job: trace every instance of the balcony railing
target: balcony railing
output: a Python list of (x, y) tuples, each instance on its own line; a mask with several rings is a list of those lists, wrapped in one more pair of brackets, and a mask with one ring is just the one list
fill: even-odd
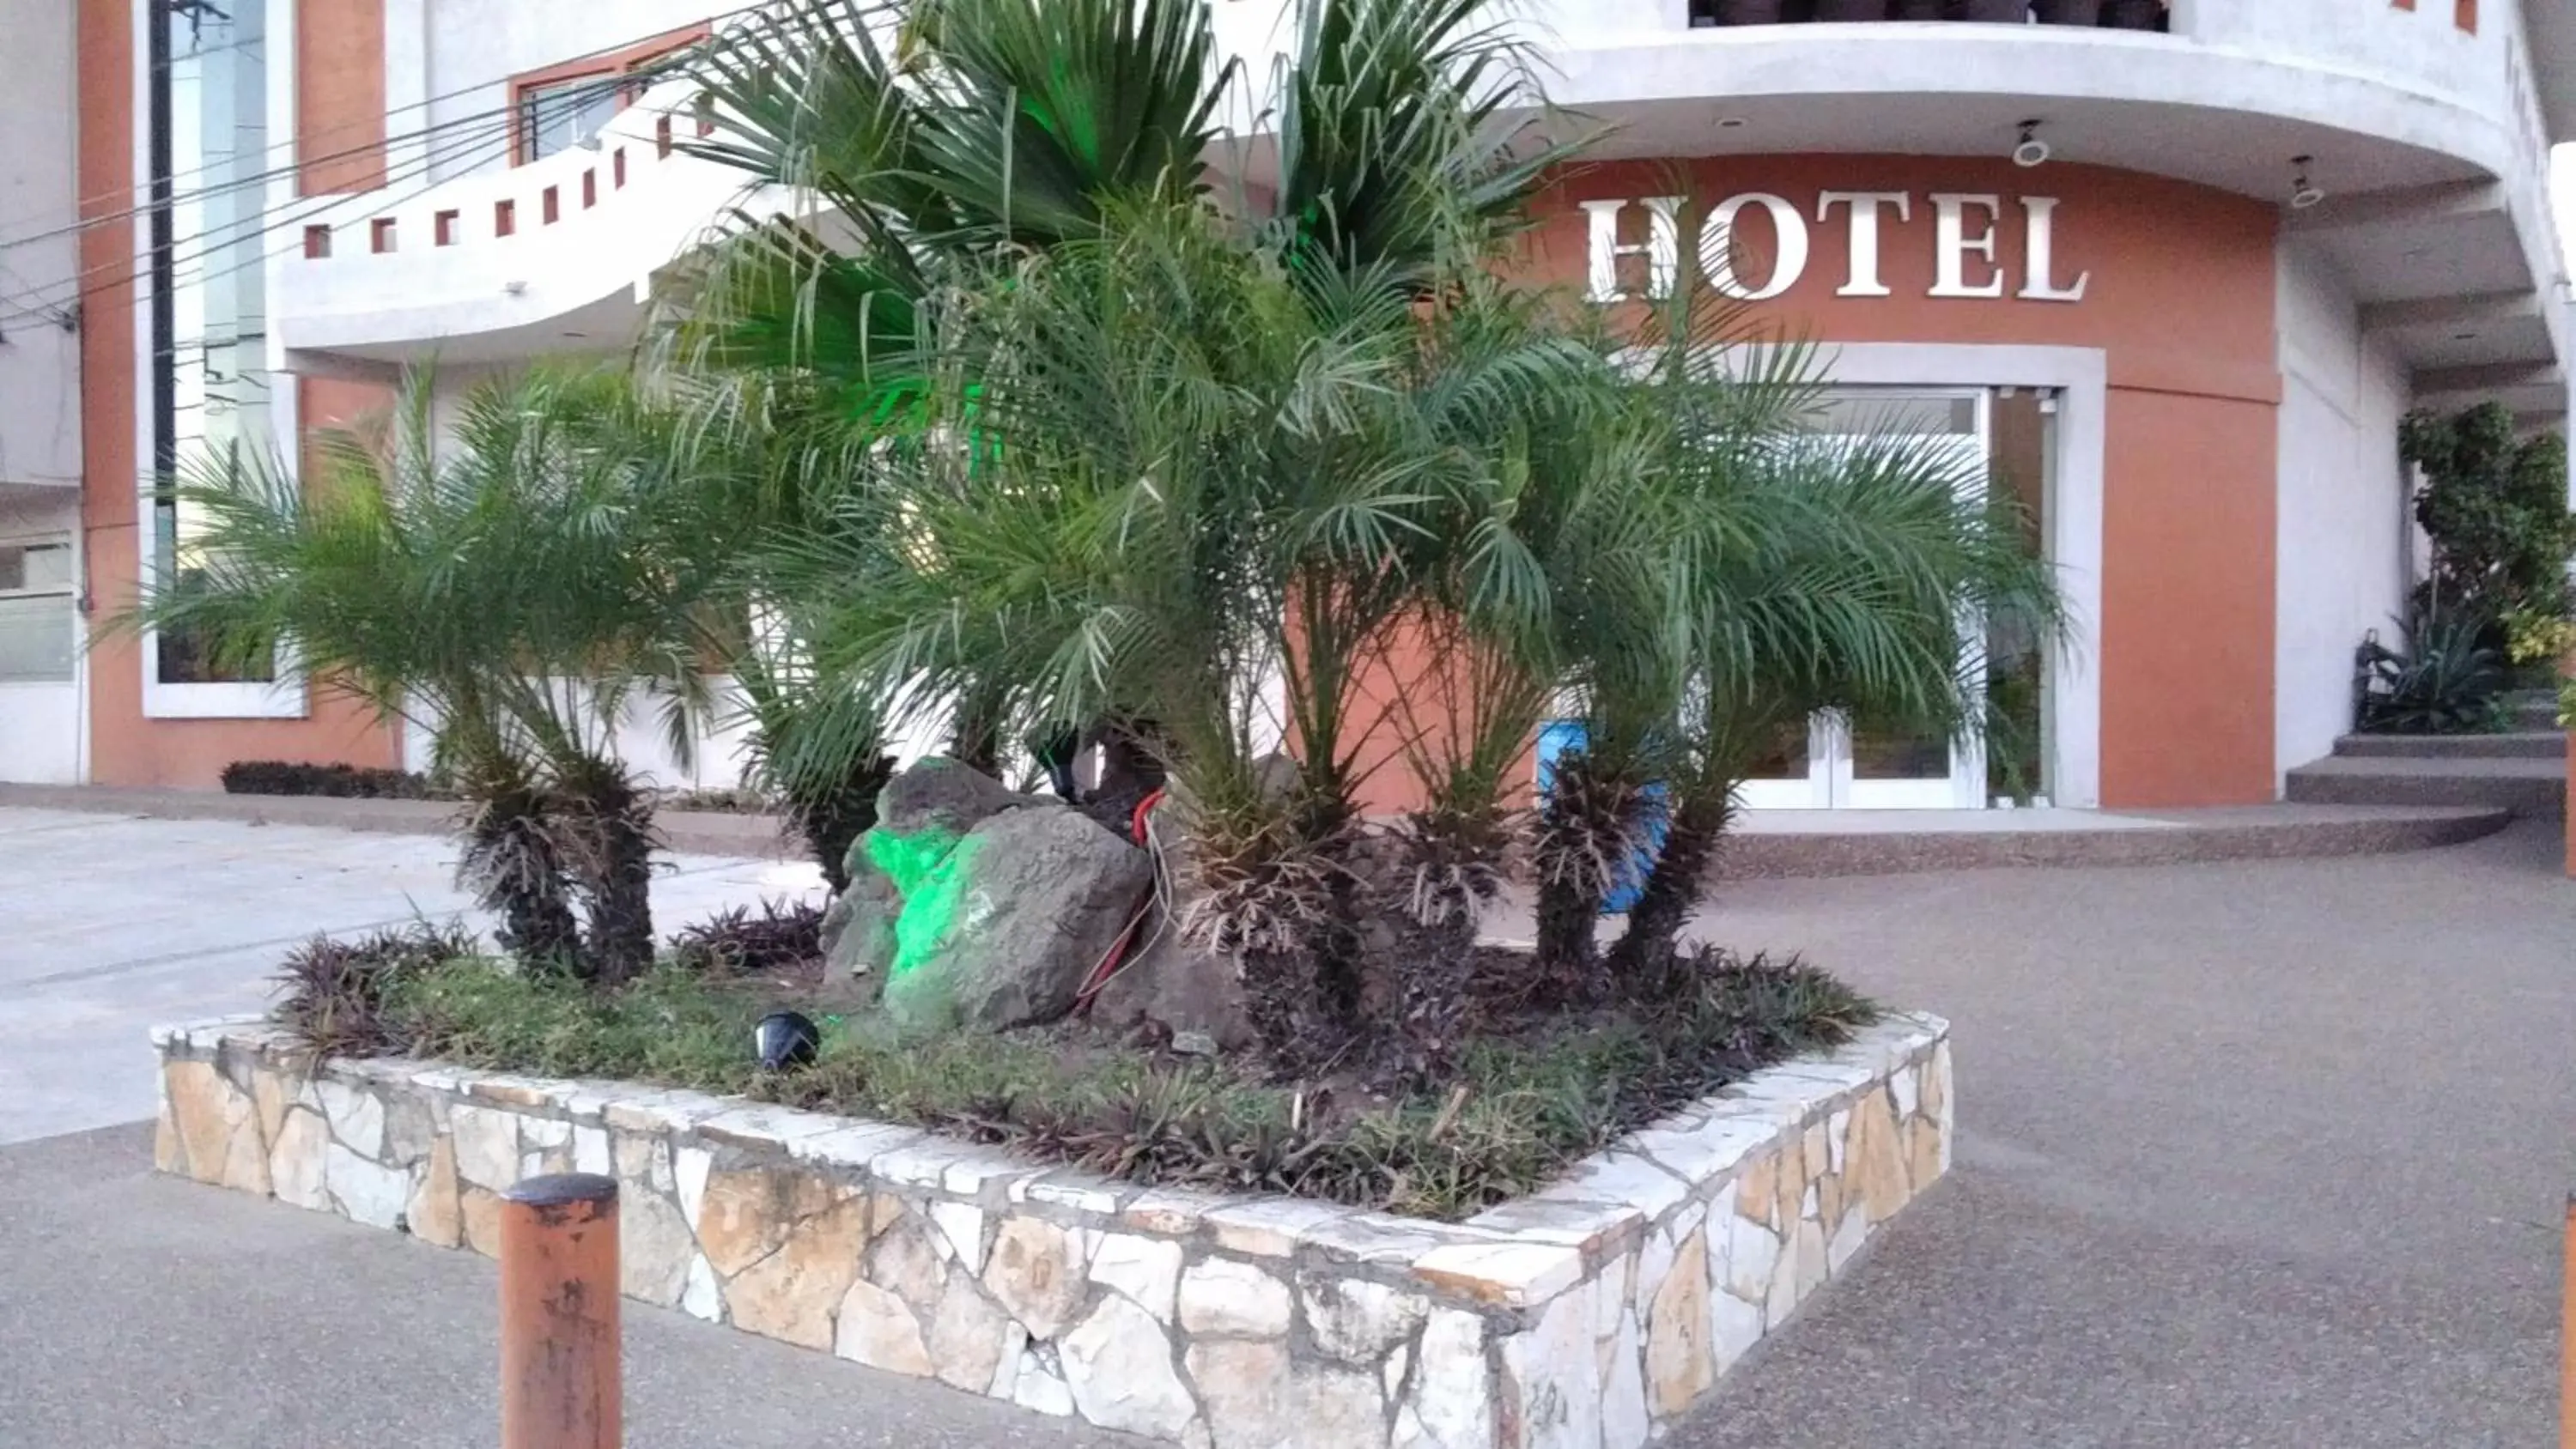
[(1898, 21), (1997, 24), (2034, 24), (2143, 31), (2164, 31), (2170, 24), (2167, 0), (1688, 0), (1692, 28), (1727, 26)]

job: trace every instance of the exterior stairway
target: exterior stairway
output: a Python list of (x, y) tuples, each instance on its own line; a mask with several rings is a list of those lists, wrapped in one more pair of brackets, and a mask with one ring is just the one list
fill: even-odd
[(2535, 691), (2513, 697), (2513, 731), (2501, 734), (2456, 736), (2348, 735), (2339, 740), (2332, 755), (2288, 771), (2286, 797), (2290, 802), (2353, 805), (2469, 805), (2508, 808), (2517, 814), (2563, 819), (2567, 809), (2568, 737), (2555, 723), (2555, 699)]

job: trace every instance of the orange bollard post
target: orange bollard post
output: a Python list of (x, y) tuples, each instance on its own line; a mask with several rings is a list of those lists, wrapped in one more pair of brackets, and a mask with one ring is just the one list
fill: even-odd
[(615, 1179), (594, 1174), (562, 1174), (532, 1178), (503, 1193), (499, 1224), (500, 1276), (501, 1449), (618, 1449), (622, 1442), (618, 1188)]
[(2576, 1194), (2571, 1194), (2568, 1201), (2562, 1252), (2562, 1362), (2561, 1385), (2561, 1449), (2576, 1449)]

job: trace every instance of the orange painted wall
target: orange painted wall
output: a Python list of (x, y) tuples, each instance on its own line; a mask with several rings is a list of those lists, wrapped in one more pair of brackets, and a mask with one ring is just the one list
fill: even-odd
[(309, 195), (372, 189), (385, 184), (386, 91), (383, 0), (331, 0), (297, 7), (297, 135), (300, 194)]
[[(1580, 287), (1589, 261), (1584, 199), (1685, 195), (1697, 210), (1746, 191), (1780, 194), (1807, 216), (1813, 252), (1800, 284), (1752, 313), (1768, 325), (1821, 342), (1935, 342), (2101, 347), (2109, 361), (2102, 636), (2102, 803), (2130, 807), (2248, 803), (2273, 799), (2277, 403), (2273, 209), (2258, 202), (2160, 178), (2072, 164), (2025, 172), (2000, 159), (1816, 155), (1598, 164), (1570, 173), (1547, 203), (1548, 217), (1530, 239), (1527, 276)], [(1991, 193), (2003, 198), (1998, 255), (2008, 294), (2000, 299), (1935, 298), (1933, 192)], [(1911, 192), (1913, 220), (1881, 214), (1880, 274), (1889, 298), (1837, 297), (1849, 267), (1849, 209), (1816, 222), (1817, 193), (1823, 190)], [(2080, 304), (2022, 300), (2022, 195), (2056, 197), (2054, 282), (2092, 274)], [(1768, 275), (1774, 239), (1766, 213), (1752, 206), (1737, 221), (1744, 278), (1757, 287)], [(1647, 217), (1638, 206), (1623, 214), (1623, 241), (1644, 241)], [(1631, 289), (1643, 286), (1643, 260), (1628, 262)], [(1985, 280), (1982, 259), (1970, 257), (1968, 282)], [(1697, 229), (1686, 220), (1683, 250), (1688, 259)]]
[[(94, 629), (88, 661), (91, 782), (112, 785), (213, 786), (222, 767), (237, 759), (343, 760), (367, 766), (399, 763), (398, 738), (359, 706), (316, 690), (308, 718), (291, 720), (177, 720), (144, 718), (142, 697), (143, 659), (138, 640), (114, 630)], [(139, 574), (138, 529), (147, 522), (138, 495), (147, 463), (137, 452), (137, 408), (149, 404), (139, 385), (135, 337), (134, 222), (101, 220), (83, 233), (82, 426), (85, 464), (82, 513), (90, 617), (96, 626), (134, 602)], [(107, 218), (126, 211), (139, 199), (133, 174), (135, 37), (128, 0), (80, 0), (78, 42), (80, 129), (78, 172), (85, 219)], [(373, 123), (382, 137), (381, 15), (375, 21)], [(376, 5), (306, 6), (335, 26)]]

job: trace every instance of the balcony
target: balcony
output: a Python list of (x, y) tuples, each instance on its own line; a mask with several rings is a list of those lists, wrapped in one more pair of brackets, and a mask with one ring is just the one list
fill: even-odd
[(2145, 31), (2167, 30), (2171, 20), (2166, 0), (1689, 0), (1688, 18), (1692, 28), (1778, 24), (1900, 22), (1961, 22), (1985, 24), (2038, 24)]
[(657, 276), (731, 211), (774, 212), (781, 200), (746, 185), (742, 173), (689, 156), (680, 145), (704, 130), (689, 82), (675, 80), (649, 90), (585, 143), (524, 165), (456, 178), (420, 189), (365, 192), (299, 218), (300, 236), (271, 276), (275, 365), (303, 372), (358, 371), (405, 363), (480, 364), (622, 346), (634, 338)]

